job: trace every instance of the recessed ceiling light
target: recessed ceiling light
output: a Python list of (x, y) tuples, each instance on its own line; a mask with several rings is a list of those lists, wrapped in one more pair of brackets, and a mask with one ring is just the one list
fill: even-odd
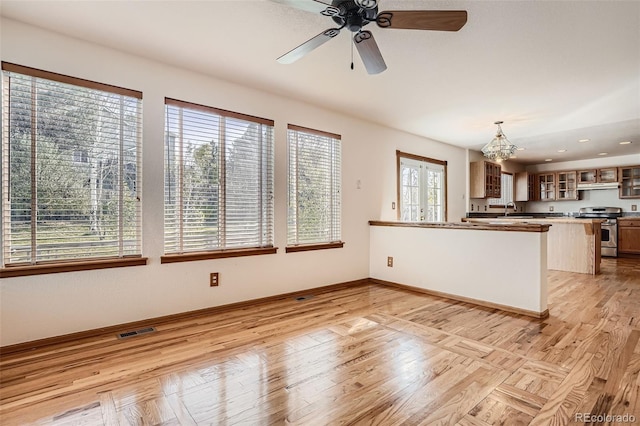
[(591, 139), (581, 139), (577, 141), (581, 143), (587, 142), (591, 141), (589, 140)]
[(550, 162), (554, 160), (551, 159), (549, 158), (544, 160), (547, 162)]
[(627, 145), (633, 143), (630, 141), (621, 141), (623, 142), (619, 142), (619, 144), (623, 145)]
[(608, 155), (608, 153), (606, 152), (602, 152), (597, 154), (600, 156)]
[(560, 153), (563, 153), (567, 151), (566, 149), (561, 149), (556, 152)]
[(523, 147), (519, 147), (518, 149), (517, 147), (517, 151), (523, 151), (527, 149)]

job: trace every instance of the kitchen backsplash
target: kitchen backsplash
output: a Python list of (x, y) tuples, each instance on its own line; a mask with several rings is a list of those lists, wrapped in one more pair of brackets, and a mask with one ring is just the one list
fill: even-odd
[(525, 208), (527, 212), (549, 212), (551, 206), (554, 212), (560, 212), (565, 213), (572, 212), (576, 212), (583, 207), (594, 207), (598, 206), (613, 207), (618, 207), (622, 208), (623, 212), (632, 212), (632, 206), (640, 207), (640, 199), (620, 199), (618, 196), (618, 190), (615, 189), (601, 190), (578, 191), (580, 199), (575, 201), (561, 201), (539, 202), (527, 202)]

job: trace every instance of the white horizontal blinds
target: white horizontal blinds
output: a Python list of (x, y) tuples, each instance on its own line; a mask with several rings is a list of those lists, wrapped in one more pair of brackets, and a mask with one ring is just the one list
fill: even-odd
[(3, 71), (3, 265), (34, 264), (42, 262), (141, 255), (140, 201), (139, 196), (141, 169), (141, 93), (6, 63), (2, 63)]
[(273, 245), (273, 121), (166, 98), (165, 171), (165, 253), (183, 253), (231, 248), (268, 247)]
[(501, 173), (501, 198), (489, 198), (489, 205), (504, 206), (514, 201), (513, 175), (508, 173)]
[(340, 136), (289, 125), (288, 135), (289, 155), (289, 200), (288, 223), (288, 245), (336, 242), (341, 240), (341, 143)]

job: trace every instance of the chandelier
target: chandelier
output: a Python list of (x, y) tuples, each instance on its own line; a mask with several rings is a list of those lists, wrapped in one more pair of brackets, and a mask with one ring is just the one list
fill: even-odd
[(485, 157), (498, 162), (509, 159), (516, 151), (517, 147), (508, 140), (504, 134), (501, 128), (502, 121), (497, 121), (493, 124), (496, 124), (498, 128), (495, 137), (487, 144), (481, 150)]

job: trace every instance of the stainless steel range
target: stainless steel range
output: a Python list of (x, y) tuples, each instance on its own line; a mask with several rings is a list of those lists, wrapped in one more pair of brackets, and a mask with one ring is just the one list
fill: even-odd
[(588, 207), (584, 208), (580, 208), (577, 218), (606, 219), (601, 225), (601, 255), (604, 256), (617, 257), (617, 218), (622, 216), (622, 209), (615, 207)]

